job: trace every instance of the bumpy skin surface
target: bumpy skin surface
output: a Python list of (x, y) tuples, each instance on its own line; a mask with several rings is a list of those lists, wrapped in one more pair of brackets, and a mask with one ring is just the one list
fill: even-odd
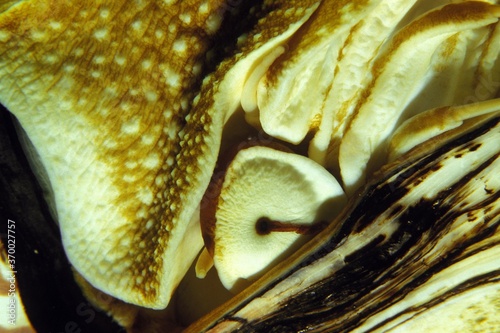
[[(92, 285), (124, 301), (152, 308), (166, 307), (174, 289), (201, 247), (201, 237), (192, 218), (215, 165), (224, 120), (239, 104), (241, 92), (232, 95), (233, 105), (215, 106), (214, 94), (231, 95), (227, 88), (219, 88), (220, 80), (237, 62), (246, 59), (252, 51), (273, 38), (281, 42), (288, 29), (295, 30), (310, 14), (315, 1), (271, 2), (262, 6), (259, 12), (263, 18), (241, 47), (241, 52), (220, 66), (218, 73), (205, 81), (203, 96), (192, 109), (191, 104), (202, 69), (202, 61), (212, 36), (218, 29), (222, 15), (227, 11), (221, 1), (164, 1), (142, 2), (115, 1), (110, 3), (99, 1), (24, 1), (2, 3), (0, 19), (0, 40), (3, 51), (0, 58), (0, 100), (19, 120), (35, 148), (50, 180), (66, 253), (75, 267)], [(261, 56), (257, 54), (231, 76), (233, 82), (243, 85), (248, 71)], [(189, 114), (186, 127), (184, 118)]]
[(74, 266), (94, 285), (125, 301), (151, 307), (165, 307), (173, 289), (201, 245), (200, 237), (195, 238), (190, 251), (185, 252), (182, 258), (175, 256), (187, 231), (189, 219), (178, 224), (175, 208), (180, 199), (171, 197), (169, 179), (180, 143), (179, 133), (192, 98), (194, 87), (201, 73), (203, 56), (220, 22), (218, 11), (221, 1), (146, 2), (136, 1), (24, 1), (14, 4), (4, 4), (0, 20), (0, 38), (2, 50), (0, 65), (1, 102), (17, 117), (37, 150), (51, 182), (65, 249)]
[[(64, 332), (69, 322), (71, 326), (79, 328), (84, 332), (118, 332), (121, 328), (109, 315), (92, 306), (82, 293), (80, 286), (76, 283), (72, 269), (64, 252), (58, 229), (46, 207), (38, 185), (17, 138), (12, 117), (6, 109), (0, 107), (0, 186), (3, 190), (0, 194), (0, 215), (4, 222), (0, 224), (2, 241), (5, 245), (0, 250), (1, 267), (3, 279), (9, 279), (13, 276), (11, 270), (15, 270), (15, 291), (9, 292), (11, 281), (5, 281), (0, 296), (0, 303), (7, 308), (10, 302), (15, 301), (16, 309), (14, 326), (8, 312), (0, 318), (0, 332)], [(15, 254), (12, 249), (15, 244)]]

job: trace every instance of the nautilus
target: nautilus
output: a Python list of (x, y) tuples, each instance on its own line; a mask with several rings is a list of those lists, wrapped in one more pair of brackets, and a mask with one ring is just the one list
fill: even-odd
[[(144, 0), (84, 1), (0, 1), (0, 101), (3, 106), (0, 173), (2, 225), (16, 223), (15, 246), (7, 253), (8, 238), (3, 236), (2, 273), (16, 275), (16, 294), (1, 298), (6, 305), (16, 297), (18, 323), (25, 319), (38, 332), (492, 332), (500, 329), (500, 252), (498, 227), (500, 220), (500, 7), (496, 1), (412, 0), (306, 0), (300, 1)], [(1, 329), (20, 328), (10, 323)]]

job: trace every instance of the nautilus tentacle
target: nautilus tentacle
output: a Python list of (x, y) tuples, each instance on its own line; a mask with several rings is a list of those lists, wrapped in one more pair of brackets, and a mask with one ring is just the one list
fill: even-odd
[[(341, 47), (349, 36), (349, 31), (382, 1), (376, 0), (366, 1), (361, 5), (356, 1), (335, 1), (329, 0), (322, 2), (314, 15), (288, 43), (287, 52), (272, 64), (259, 83), (256, 100), (260, 116), (260, 122), (264, 131), (274, 137), (296, 144), (302, 141), (312, 127), (316, 127), (322, 116), (324, 97), (332, 87), (332, 81), (336, 71), (338, 55)], [(311, 85), (316, 88), (310, 90)]]
[[(432, 11), (417, 19), (399, 31), (392, 39), (375, 62), (372, 73), (374, 78), (363, 93), (364, 98), (358, 102), (358, 109), (340, 145), (339, 152), (339, 161), (342, 178), (347, 191), (351, 193), (361, 185), (365, 180), (367, 169), (377, 170), (383, 163), (383, 159), (387, 138), (394, 130), (403, 115), (406, 107), (427, 82), (432, 61), (435, 50), (449, 37), (461, 31), (477, 29), (496, 23), (500, 14), (500, 8), (479, 2), (466, 2), (445, 6)], [(365, 130), (371, 125), (370, 131)]]
[(457, 128), (462, 127), (463, 124), (474, 120), (481, 116), (488, 116), (493, 113), (498, 112), (500, 108), (500, 99), (493, 99), (482, 102), (462, 105), (437, 108), (420, 113), (404, 122), (392, 135), (389, 145), (389, 160), (393, 160), (400, 156), (419, 144), (434, 137)]
[[(350, 31), (342, 47), (339, 51), (335, 75), (330, 89), (324, 98), (323, 112), (320, 123), (309, 147), (309, 154), (311, 158), (324, 165), (338, 170), (338, 145), (355, 110), (356, 101), (360, 99), (362, 89), (368, 85), (375, 54), (392, 34), (403, 18), (417, 1), (399, 1), (392, 3), (382, 1), (361, 20), (357, 21)], [(330, 146), (336, 148), (330, 148), (336, 153), (330, 152), (327, 164), (327, 154)]]
[(242, 105), (249, 114), (247, 120), (271, 136), (296, 144), (309, 141), (309, 157), (317, 161), (342, 178), (346, 191), (351, 194), (364, 183), (366, 176), (381, 166), (386, 160), (387, 140), (396, 127), (407, 118), (426, 109), (481, 101), (494, 97), (498, 89), (495, 85), (498, 74), (498, 7), (488, 2), (470, 1), (449, 4), (445, 1), (433, 4), (433, 9), (421, 1), (398, 1), (394, 3), (371, 1), (360, 4), (350, 1), (323, 1), (311, 18), (289, 41), (285, 53), (278, 52), (266, 61), (272, 62), (258, 84), (255, 99), (250, 106)]

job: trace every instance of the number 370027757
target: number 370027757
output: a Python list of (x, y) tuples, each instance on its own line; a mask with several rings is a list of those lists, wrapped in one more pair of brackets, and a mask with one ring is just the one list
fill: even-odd
[(8, 263), (12, 271), (15, 271), (15, 263), (16, 265), (15, 258), (16, 247), (15, 238), (15, 228), (16, 226), (15, 221), (9, 219), (7, 225), (7, 247)]

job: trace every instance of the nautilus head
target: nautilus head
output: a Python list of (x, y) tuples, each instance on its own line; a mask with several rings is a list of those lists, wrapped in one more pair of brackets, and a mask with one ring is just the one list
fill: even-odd
[[(42, 1), (0, 1), (0, 102), (12, 113), (26, 154), (60, 233), (64, 252), (86, 297), (131, 332), (166, 330), (166, 322), (187, 326), (173, 300), (183, 298), (177, 286), (195, 272), (203, 278), (214, 264), (223, 285), (239, 295), (189, 328), (188, 332), (270, 331), (289, 332), (418, 330), (441, 316), (454, 325), (436, 326), (435, 330), (487, 329), (500, 324), (494, 315), (500, 296), (498, 277), (499, 170), (500, 8), (496, 1), (346, 0), (262, 1), (254, 4), (219, 0), (166, 1)], [(478, 307), (475, 313), (466, 312), (471, 303)]]

